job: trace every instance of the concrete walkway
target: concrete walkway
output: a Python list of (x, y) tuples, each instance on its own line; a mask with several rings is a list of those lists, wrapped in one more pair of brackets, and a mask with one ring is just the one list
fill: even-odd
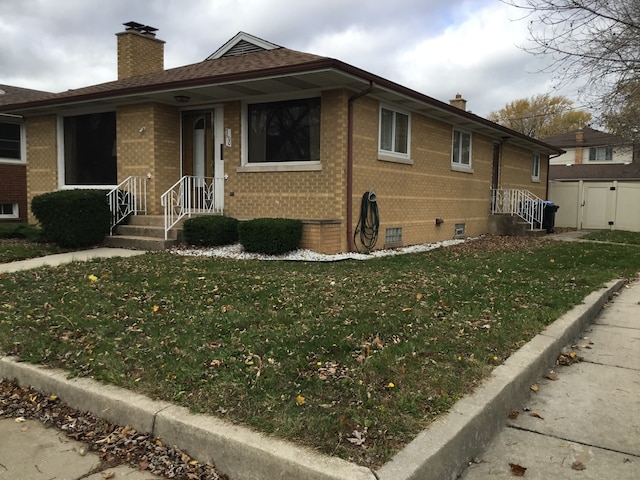
[(145, 251), (124, 249), (120, 248), (109, 248), (103, 247), (93, 249), (63, 253), (3, 264), (0, 264), (0, 273), (8, 273), (46, 266), (55, 266), (67, 263), (86, 261), (99, 258), (124, 257), (128, 257), (140, 255), (146, 253)]
[[(464, 472), (465, 480), (513, 477), (509, 463), (526, 467), (526, 478), (633, 479), (640, 466), (640, 422), (639, 417), (640, 379), (638, 346), (640, 334), (640, 284), (636, 282), (625, 288), (622, 281), (614, 281), (585, 298), (584, 303), (561, 317), (498, 367), (475, 392), (456, 403), (448, 414), (437, 421), (376, 472), (336, 458), (327, 457), (290, 443), (274, 439), (206, 415), (194, 415), (167, 402), (157, 402), (123, 389), (98, 384), (87, 378), (68, 379), (64, 372), (17, 362), (9, 358), (0, 358), (0, 378), (11, 379), (45, 393), (53, 393), (73, 407), (162, 438), (165, 443), (177, 446), (202, 462), (211, 462), (234, 480), (269, 480), (279, 478), (313, 480), (383, 480), (456, 479), (474, 456), (481, 461)], [(92, 478), (96, 459), (79, 454), (81, 446), (69, 443), (55, 431), (42, 432), (37, 423), (19, 425), (10, 419), (0, 421), (0, 479)], [(51, 265), (106, 256), (138, 255), (144, 252), (115, 249), (98, 249), (62, 255), (54, 259), (21, 262), (21, 268), (0, 266), (0, 273), (40, 265)], [(584, 362), (557, 369), (558, 381), (544, 379), (561, 349), (584, 336), (577, 344)], [(118, 478), (147, 480), (151, 476), (123, 467)], [(55, 460), (64, 453), (66, 473), (55, 470)], [(37, 449), (24, 457), (16, 453), (29, 445)], [(33, 438), (24, 436), (25, 445), (18, 443), (23, 433), (36, 432)], [(48, 451), (51, 456), (34, 463), (34, 458)], [(519, 416), (508, 421), (508, 413), (518, 410)], [(59, 443), (68, 447), (60, 451), (51, 446)], [(529, 386), (538, 384), (538, 393), (532, 394)]]
[(630, 480), (640, 478), (640, 284), (635, 282), (622, 290), (612, 303), (606, 307), (570, 350), (584, 358), (582, 362), (556, 367), (554, 374), (539, 378), (537, 382), (538, 391), (530, 395), (517, 411), (517, 418), (505, 419), (505, 426), (500, 433), (462, 476), (462, 480), (511, 479), (514, 475), (511, 464), (525, 468), (525, 478), (532, 480), (553, 479), (571, 479), (590, 480), (603, 479)]

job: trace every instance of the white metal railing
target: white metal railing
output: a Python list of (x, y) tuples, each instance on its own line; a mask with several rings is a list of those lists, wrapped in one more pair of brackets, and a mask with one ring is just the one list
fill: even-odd
[(494, 189), (492, 192), (492, 214), (505, 214), (516, 215), (520, 217), (530, 225), (530, 229), (537, 229), (542, 227), (544, 216), (544, 208), (545, 204), (544, 200), (526, 190), (516, 189)]
[(108, 204), (111, 212), (111, 216), (110, 235), (112, 235), (115, 227), (131, 214), (146, 214), (147, 210), (147, 191), (146, 193), (147, 177), (142, 177), (130, 176), (113, 189), (107, 193)]
[(168, 232), (184, 217), (200, 213), (204, 214), (221, 213), (222, 209), (221, 202), (216, 201), (216, 192), (222, 192), (224, 179), (207, 177), (184, 176), (165, 192), (161, 197), (161, 204), (164, 210), (164, 219), (165, 239), (168, 239)]

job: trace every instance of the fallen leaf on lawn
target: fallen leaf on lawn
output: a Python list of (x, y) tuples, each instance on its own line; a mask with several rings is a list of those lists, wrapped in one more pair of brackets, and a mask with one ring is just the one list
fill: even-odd
[(578, 471), (585, 470), (586, 468), (586, 467), (583, 463), (579, 461), (576, 461), (572, 463), (571, 468)]
[(366, 440), (366, 439), (362, 433), (356, 430), (354, 430), (352, 434), (352, 437), (348, 437), (347, 440), (353, 444), (355, 445), (362, 446)]
[(538, 392), (539, 388), (536, 384), (534, 384), (530, 386), (530, 389), (534, 392)]
[(520, 477), (524, 476), (527, 469), (527, 468), (517, 464), (512, 463), (508, 463), (514, 476), (518, 476)]
[(518, 418), (519, 414), (519, 412), (517, 411), (512, 411), (508, 414), (508, 418), (514, 420)]
[(149, 461), (148, 460), (144, 460), (139, 463), (139, 468), (142, 472), (143, 471), (147, 469), (149, 465)]
[(101, 477), (103, 480), (107, 480), (112, 478), (115, 476), (115, 472), (104, 472)]
[(544, 377), (546, 378), (553, 381), (557, 381), (558, 379), (557, 373), (551, 372)]
[(29, 428), (28, 426), (27, 426), (25, 426), (21, 428), (21, 432), (25, 432), (30, 429)]
[(545, 419), (544, 418), (539, 412), (533, 411), (529, 413), (529, 416), (541, 419)]
[(23, 417), (17, 417), (15, 420), (16, 423), (19, 423), (26, 422), (26, 419)]
[(301, 395), (298, 395), (296, 398), (296, 404), (300, 406), (305, 404), (305, 397)]

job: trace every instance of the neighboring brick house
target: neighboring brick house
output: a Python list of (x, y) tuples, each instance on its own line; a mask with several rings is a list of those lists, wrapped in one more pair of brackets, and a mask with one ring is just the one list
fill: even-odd
[(587, 127), (543, 139), (547, 143), (563, 149), (565, 153), (550, 160), (549, 175), (549, 199), (561, 207), (556, 216), (556, 226), (583, 229), (620, 229), (640, 231), (640, 164), (636, 157), (636, 150), (633, 143), (619, 136)]
[(157, 39), (153, 28), (130, 22), (124, 32), (118, 33), (118, 81), (64, 92), (40, 101), (18, 103), (4, 109), (25, 116), (29, 160), (27, 167), (29, 197), (58, 189), (115, 186), (138, 197), (146, 191), (144, 211), (149, 215), (166, 215), (169, 225), (185, 211), (216, 212), (240, 219), (263, 217), (284, 217), (304, 220), (303, 246), (326, 254), (363, 248), (356, 234), (361, 202), (374, 189), (380, 214), (379, 240), (373, 248), (424, 243), (489, 232), (493, 188), (526, 189), (545, 199), (549, 155), (560, 154), (561, 150), (501, 126), (466, 111), (466, 102), (459, 94), (449, 105), (335, 59), (290, 50), (241, 32), (201, 63), (164, 70), (164, 42)]
[[(14, 115), (0, 114), (0, 222), (26, 222), (27, 216), (26, 149), (23, 122), (22, 116)], [(48, 95), (49, 93), (6, 85), (0, 85), (0, 108), (5, 104), (29, 101)]]

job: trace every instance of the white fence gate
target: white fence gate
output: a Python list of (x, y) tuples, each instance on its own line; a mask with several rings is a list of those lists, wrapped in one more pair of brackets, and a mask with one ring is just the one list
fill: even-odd
[(582, 229), (608, 229), (640, 232), (640, 183), (615, 181), (609, 182), (580, 182), (549, 182), (549, 188), (548, 199), (560, 207), (555, 216), (555, 226), (560, 227)]

